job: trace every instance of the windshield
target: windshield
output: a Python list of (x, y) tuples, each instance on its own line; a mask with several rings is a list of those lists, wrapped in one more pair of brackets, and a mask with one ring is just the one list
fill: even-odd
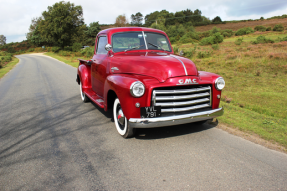
[(144, 33), (144, 38), (143, 36), (143, 32), (126, 32), (122, 33), (117, 33), (112, 36), (112, 43), (113, 51), (116, 52), (126, 51), (133, 50), (143, 50), (147, 49), (152, 50), (158, 50), (171, 51), (171, 48), (168, 40), (165, 35), (159, 33), (145, 32)]

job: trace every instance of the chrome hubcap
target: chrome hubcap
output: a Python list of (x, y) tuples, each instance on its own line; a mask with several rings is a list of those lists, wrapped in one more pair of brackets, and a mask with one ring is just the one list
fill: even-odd
[(119, 109), (117, 113), (117, 119), (119, 124), (124, 125), (125, 119), (125, 117), (123, 113), (122, 109)]

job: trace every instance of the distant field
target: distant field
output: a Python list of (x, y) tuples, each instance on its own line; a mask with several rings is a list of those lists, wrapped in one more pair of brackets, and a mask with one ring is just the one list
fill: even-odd
[(257, 32), (249, 34), (250, 35), (238, 36), (233, 36), (229, 38), (225, 38), (224, 41), (225, 42), (234, 42), (239, 38), (243, 38), (244, 43), (245, 42), (248, 42), (255, 41), (258, 36), (261, 35), (276, 41), (279, 38), (277, 37), (282, 38), (287, 36), (287, 31), (283, 32), (275, 32), (271, 31), (261, 32), (257, 31)]
[(221, 105), (225, 107), (225, 112), (224, 116), (220, 117), (219, 121), (244, 131), (257, 134), (262, 138), (279, 143), (287, 149), (287, 69), (287, 42), (280, 42), (254, 45), (250, 42), (254, 40), (260, 35), (276, 40), (279, 36), (281, 38), (287, 36), (286, 32), (267, 33), (262, 34), (254, 34), (243, 37), (243, 43), (240, 45), (235, 45), (234, 41), (240, 37), (233, 37), (225, 40), (220, 44), (218, 50), (213, 50), (211, 46), (199, 46), (195, 44), (191, 44), (175, 45), (181, 50), (192, 52), (191, 60), (195, 63), (199, 70), (213, 72), (222, 75), (226, 82), (226, 86), (223, 91)]
[(270, 27), (269, 26), (273, 28), (276, 24), (282, 24), (286, 29), (287, 25), (287, 18), (283, 18), (285, 19), (272, 19), (268, 20), (252, 21), (243, 22), (235, 23), (218, 24), (214, 24), (205, 26), (201, 26), (195, 27), (196, 31), (201, 32), (205, 31), (210, 30), (215, 26), (222, 29), (222, 30), (227, 29), (231, 29), (234, 31), (236, 31), (241, 28), (245, 27), (249, 27), (253, 28), (258, 25), (262, 25), (266, 27)]

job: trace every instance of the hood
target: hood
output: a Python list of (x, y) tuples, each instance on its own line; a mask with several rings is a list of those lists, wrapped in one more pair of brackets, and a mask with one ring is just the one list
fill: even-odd
[(176, 55), (159, 52), (139, 52), (135, 53), (128, 53), (116, 54), (112, 57), (110, 57), (110, 68), (116, 67), (120, 70), (113, 70), (112, 73), (126, 73), (143, 75), (150, 76), (156, 78), (161, 82), (163, 82), (167, 79), (172, 77), (187, 76), (197, 76), (198, 72), (194, 63), (190, 60), (186, 58)]

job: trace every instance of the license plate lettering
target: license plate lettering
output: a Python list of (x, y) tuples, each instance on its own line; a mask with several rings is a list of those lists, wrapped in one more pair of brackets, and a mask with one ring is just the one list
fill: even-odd
[(141, 117), (144, 118), (149, 118), (160, 117), (161, 115), (161, 107), (159, 106), (153, 106), (151, 107), (141, 107), (140, 109), (141, 113)]

